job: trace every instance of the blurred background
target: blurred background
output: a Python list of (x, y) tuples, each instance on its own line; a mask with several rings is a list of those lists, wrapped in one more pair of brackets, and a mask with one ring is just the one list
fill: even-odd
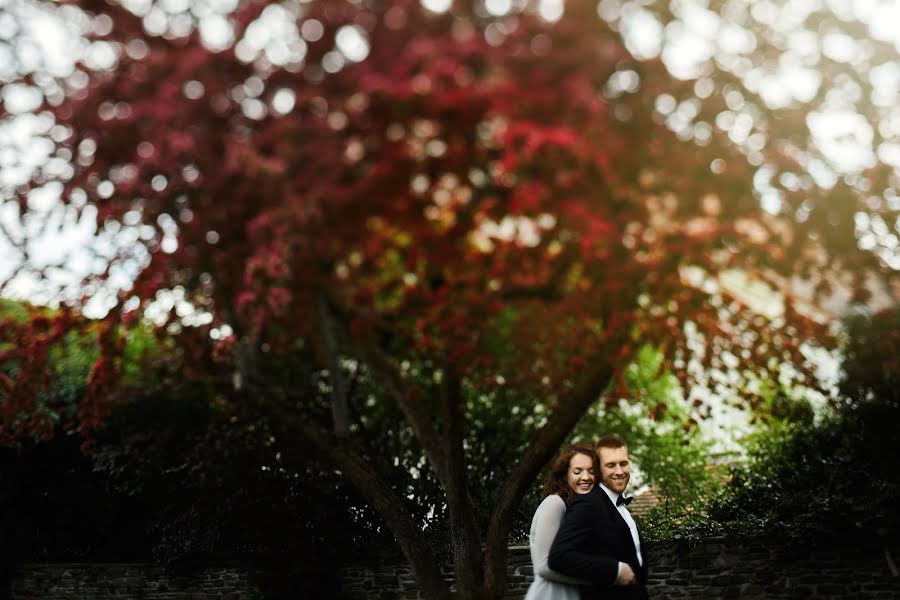
[[(301, 584), (335, 596), (343, 565), (409, 560), (423, 573), (443, 560), (474, 572), (468, 589), (490, 592), (491, 548), (526, 543), (544, 466), (561, 444), (614, 431), (625, 436), (636, 464), (632, 490), (646, 502), (639, 523), (648, 539), (752, 538), (783, 527), (787, 543), (851, 534), (887, 548), (896, 541), (900, 485), (896, 457), (900, 196), (900, 4), (887, 0), (603, 0), (74, 1), (0, 0), (0, 489), (3, 573), (24, 563), (152, 561), (174, 569), (238, 563), (268, 570), (267, 595), (289, 597)], [(863, 512), (852, 500), (860, 494), (875, 499)]]

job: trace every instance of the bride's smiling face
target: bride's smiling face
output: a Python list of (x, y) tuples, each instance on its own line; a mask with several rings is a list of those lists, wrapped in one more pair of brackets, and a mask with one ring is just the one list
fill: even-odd
[(584, 454), (577, 453), (572, 456), (569, 462), (569, 467), (567, 473), (567, 483), (576, 494), (585, 494), (589, 492), (593, 489), (595, 483), (594, 462), (593, 458)]

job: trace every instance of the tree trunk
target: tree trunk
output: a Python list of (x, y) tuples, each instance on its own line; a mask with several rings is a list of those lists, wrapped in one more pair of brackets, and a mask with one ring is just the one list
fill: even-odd
[(505, 483), (493, 512), (486, 539), (485, 554), (485, 597), (489, 599), (500, 599), (504, 594), (507, 570), (508, 537), (514, 513), (526, 491), (542, 468), (555, 454), (562, 443), (591, 405), (599, 399), (608, 385), (612, 375), (612, 368), (605, 362), (587, 374), (568, 397), (559, 401), (553, 413), (544, 426), (535, 432), (520, 461)]
[(403, 553), (424, 596), (430, 600), (451, 600), (454, 596), (443, 576), (437, 558), (422, 532), (421, 525), (413, 520), (405, 509), (405, 503), (376, 472), (374, 468), (362, 459), (346, 439), (339, 438), (297, 415), (290, 415), (288, 410), (285, 415), (295, 427), (302, 437), (318, 448), (321, 453), (341, 469), (344, 477), (360, 491), (367, 501), (382, 517), (399, 544)]
[[(534, 433), (520, 460), (502, 488), (493, 511), (483, 550), (476, 514), (467, 486), (466, 463), (463, 445), (465, 417), (460, 378), (451, 365), (445, 365), (441, 387), (440, 424), (422, 409), (420, 391), (406, 378), (397, 365), (374, 344), (361, 338), (357, 342), (362, 358), (398, 404), (422, 446), (446, 494), (450, 525), (450, 540), (455, 569), (457, 590), (453, 597), (461, 600), (502, 598), (505, 589), (509, 532), (515, 511), (528, 488), (593, 402), (600, 398), (612, 375), (611, 366), (602, 361), (584, 375), (571, 394), (559, 401), (546, 424)], [(345, 477), (360, 489), (386, 521), (400, 543), (426, 598), (441, 598), (450, 593), (429, 548), (429, 565), (422, 564), (418, 549), (428, 546), (417, 527), (402, 534), (392, 523), (398, 509), (402, 510), (402, 501), (372, 472), (360, 473), (354, 477), (345, 468)], [(384, 486), (380, 505), (368, 496), (378, 488), (369, 488), (367, 481), (374, 478)], [(350, 452), (343, 461), (360, 460)], [(384, 501), (390, 495), (396, 499)]]
[(482, 559), (481, 538), (475, 511), (467, 485), (465, 452), (463, 446), (464, 405), (461, 392), (461, 381), (451, 366), (443, 370), (441, 384), (441, 411), (444, 445), (444, 455), (447, 461), (448, 480), (445, 488), (450, 519), (450, 540), (456, 575), (457, 597), (461, 600), (476, 600), (482, 596)]

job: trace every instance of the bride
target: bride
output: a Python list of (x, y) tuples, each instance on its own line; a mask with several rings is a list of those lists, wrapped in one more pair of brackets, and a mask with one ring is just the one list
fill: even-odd
[(578, 585), (590, 583), (551, 570), (548, 566), (548, 555), (554, 538), (558, 530), (567, 506), (574, 494), (586, 494), (594, 488), (596, 475), (599, 471), (597, 457), (592, 446), (588, 444), (576, 444), (562, 449), (553, 462), (545, 484), (546, 497), (537, 508), (532, 520), (529, 537), (529, 544), (534, 574), (534, 578), (524, 600), (579, 600)]

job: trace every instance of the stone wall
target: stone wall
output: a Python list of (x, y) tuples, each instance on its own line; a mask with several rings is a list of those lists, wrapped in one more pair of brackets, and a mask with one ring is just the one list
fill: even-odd
[[(424, 599), (410, 573), (409, 567), (405, 564), (394, 564), (374, 567), (349, 567), (342, 569), (343, 593), (349, 600)], [(504, 597), (508, 600), (521, 600), (526, 593), (533, 576), (529, 551), (528, 547), (516, 546), (509, 549), (507, 576), (507, 586)], [(444, 567), (445, 580), (452, 584), (454, 572), (452, 568)]]
[(146, 564), (74, 564), (28, 564), (15, 570), (10, 589), (10, 600), (237, 600), (262, 600), (262, 595), (249, 579), (247, 570), (225, 568), (210, 568), (184, 575), (168, 574), (158, 567)]
[[(652, 600), (788, 600), (812, 598), (819, 600), (879, 600), (900, 599), (900, 577), (892, 575), (889, 559), (900, 563), (900, 547), (895, 545), (887, 554), (883, 547), (823, 542), (811, 549), (786, 549), (772, 544), (712, 538), (698, 542), (649, 542), (647, 549), (651, 563), (649, 589)], [(9, 600), (99, 600), (114, 599), (169, 600), (263, 600), (263, 595), (247, 570), (229, 568), (207, 569), (187, 575), (173, 575), (146, 564), (51, 564), (22, 566), (14, 572)], [(342, 595), (350, 600), (410, 600), (422, 598), (406, 564), (388, 564), (375, 567), (350, 567), (342, 570)], [(507, 600), (521, 600), (532, 578), (528, 547), (511, 547), (509, 555)], [(452, 581), (453, 570), (445, 569), (446, 580)]]
[(650, 596), (655, 600), (685, 600), (699, 598), (707, 600), (756, 599), (781, 600), (810, 598), (832, 600), (877, 600), (900, 599), (900, 576), (893, 575), (889, 561), (898, 556), (900, 545), (894, 544), (892, 550), (886, 551), (884, 547), (870, 544), (850, 544), (843, 540), (824, 541), (807, 548), (787, 548), (777, 545), (777, 539), (770, 542), (745, 542), (716, 538), (697, 542), (657, 542), (650, 546), (651, 558)]
[[(822, 544), (813, 549), (786, 549), (762, 542), (739, 542), (717, 538), (696, 542), (650, 542), (647, 547), (651, 567), (648, 587), (651, 600), (788, 600), (811, 598), (818, 600), (900, 600), (900, 577), (893, 575), (883, 548), (871, 546), (845, 546)], [(344, 594), (352, 600), (417, 599), (422, 598), (405, 564), (376, 567), (352, 567), (343, 570)], [(532, 571), (527, 547), (512, 547), (510, 551), (506, 600), (521, 600), (532, 578)], [(894, 548), (892, 556), (900, 560), (900, 548)], [(452, 570), (446, 569), (447, 580), (452, 582)]]

